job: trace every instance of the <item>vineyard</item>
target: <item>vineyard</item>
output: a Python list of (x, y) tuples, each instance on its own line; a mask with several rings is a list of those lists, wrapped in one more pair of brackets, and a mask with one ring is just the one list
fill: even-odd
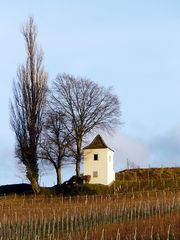
[[(166, 169), (159, 177), (159, 173), (151, 177), (150, 169), (147, 176), (147, 172), (140, 170), (127, 171), (117, 174), (115, 183), (108, 188), (93, 185), (85, 186), (84, 187), (93, 190), (89, 196), (84, 194), (73, 196), (66, 196), (61, 194), (55, 195), (50, 194), (30, 195), (5, 195), (0, 197), (0, 239), (5, 240), (86, 240), (155, 240), (180, 240), (180, 210), (179, 169), (175, 169), (177, 174), (168, 175)], [(92, 194), (95, 189), (104, 194)], [(79, 185), (78, 190), (83, 187)]]
[(30, 240), (35, 239), (90, 239), (134, 239), (180, 239), (180, 192), (159, 192), (147, 192), (135, 194), (100, 196), (87, 196), (65, 197), (44, 197), (40, 196), (28, 197), (11, 196), (1, 197), (0, 202), (0, 239)]

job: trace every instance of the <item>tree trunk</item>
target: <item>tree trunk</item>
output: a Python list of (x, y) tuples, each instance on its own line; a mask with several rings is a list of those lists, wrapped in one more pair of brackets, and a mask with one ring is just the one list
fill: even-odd
[(57, 185), (60, 185), (62, 183), (61, 174), (61, 166), (60, 166), (56, 168), (57, 180)]
[(76, 163), (76, 177), (80, 177), (80, 170), (81, 156), (82, 152), (81, 154), (81, 147), (82, 139), (79, 139), (79, 141), (77, 141), (77, 148)]
[(34, 192), (35, 193), (39, 193), (40, 191), (40, 189), (38, 181), (34, 178), (31, 180), (31, 185)]
[(79, 157), (76, 161), (76, 177), (80, 177), (80, 159)]
[[(36, 175), (33, 171), (32, 173), (32, 170), (28, 169), (27, 170), (26, 175), (30, 182), (33, 190), (35, 194), (36, 193), (39, 193), (40, 191), (40, 189), (38, 181), (38, 176), (37, 172)], [(25, 167), (27, 168), (27, 166)]]

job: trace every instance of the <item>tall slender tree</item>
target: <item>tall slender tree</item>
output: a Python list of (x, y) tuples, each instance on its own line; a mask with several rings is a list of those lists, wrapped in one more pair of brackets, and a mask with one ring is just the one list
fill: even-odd
[(22, 34), (24, 38), (26, 46), (26, 50), (27, 56), (26, 63), (20, 66), (17, 72), (17, 81), (13, 81), (13, 90), (14, 98), (11, 102), (11, 113), (10, 120), (12, 128), (15, 133), (16, 139), (16, 145), (15, 152), (16, 156), (19, 160), (25, 167), (26, 171), (26, 177), (30, 182), (34, 191), (35, 192), (39, 192), (39, 187), (38, 180), (39, 174), (37, 153), (40, 135), (42, 130), (43, 122), (43, 118), (44, 110), (46, 102), (47, 82), (47, 74), (44, 69), (43, 64), (43, 54), (42, 50), (38, 48), (36, 43), (37, 37), (37, 30), (34, 21), (33, 17), (30, 17), (27, 22), (22, 29)]
[(76, 165), (76, 176), (79, 177), (80, 175), (80, 165), (82, 158), (82, 145), (84, 140), (88, 133), (91, 133), (93, 130), (110, 131), (116, 127), (120, 122), (120, 104), (117, 96), (113, 94), (111, 88), (105, 89), (107, 88), (102, 87), (90, 80), (82, 78), (76, 78), (72, 76), (64, 74), (65, 75), (59, 75), (54, 82), (53, 92), (53, 96), (52, 98), (55, 105), (63, 111), (66, 116), (66, 125), (67, 129), (69, 126), (73, 129), (71, 134), (74, 140), (75, 144), (75, 148), (72, 149), (72, 153), (75, 159)]

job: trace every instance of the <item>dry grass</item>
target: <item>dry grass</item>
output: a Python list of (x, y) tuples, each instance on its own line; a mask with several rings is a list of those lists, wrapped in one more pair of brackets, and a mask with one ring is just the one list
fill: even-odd
[(119, 194), (104, 196), (91, 196), (61, 197), (54, 197), (32, 196), (26, 197), (8, 196), (0, 198), (0, 239), (15, 239), (19, 240), (45, 239), (74, 239), (78, 240), (115, 239), (170, 239), (180, 239), (180, 192), (160, 191), (152, 191), (150, 192), (145, 192), (126, 194)]
[(112, 190), (113, 190), (117, 193), (125, 193), (132, 192), (153, 191), (158, 190), (156, 191), (167, 190), (165, 191), (174, 190), (178, 190), (180, 187), (180, 168), (176, 167), (178, 168), (157, 168), (135, 169), (130, 169), (122, 171), (118, 173), (116, 173), (116, 180)]

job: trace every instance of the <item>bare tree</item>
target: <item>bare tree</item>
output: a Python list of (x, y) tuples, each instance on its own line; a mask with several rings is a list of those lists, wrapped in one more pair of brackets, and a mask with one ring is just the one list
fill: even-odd
[(62, 165), (67, 164), (70, 157), (69, 152), (70, 145), (72, 145), (72, 141), (71, 132), (66, 127), (65, 120), (66, 122), (66, 115), (63, 113), (59, 111), (53, 110), (53, 108), (49, 108), (46, 115), (46, 119), (41, 140), (40, 149), (40, 153), (39, 155), (43, 162), (46, 161), (46, 163), (50, 163), (55, 169), (57, 178), (57, 184), (61, 184), (62, 178), (61, 180), (61, 175)]
[(110, 131), (114, 128), (120, 123), (119, 119), (120, 115), (120, 104), (117, 96), (113, 94), (111, 88), (106, 89), (100, 86), (92, 81), (86, 79), (80, 78), (76, 78), (72, 76), (64, 74), (65, 75), (59, 75), (54, 82), (53, 93), (53, 98), (54, 104), (62, 110), (66, 115), (66, 119), (67, 129), (69, 125), (73, 128), (72, 134), (75, 144), (75, 149), (72, 151), (76, 162), (76, 176), (79, 177), (80, 175), (80, 165), (82, 157), (82, 147), (83, 141), (86, 135), (94, 130), (101, 129), (99, 130)]
[(39, 50), (36, 43), (37, 33), (36, 27), (34, 23), (34, 19), (30, 17), (26, 25), (22, 29), (22, 34), (25, 40), (26, 45), (27, 57), (26, 63), (19, 67), (17, 74), (17, 81), (13, 81), (13, 90), (14, 98), (11, 102), (11, 116), (10, 120), (11, 124), (16, 136), (16, 146), (15, 150), (16, 156), (25, 167), (26, 171), (26, 176), (30, 182), (34, 191), (39, 193), (39, 189), (38, 178), (39, 174), (37, 154), (39, 139), (42, 130), (44, 109), (46, 102), (47, 80), (47, 75), (42, 64), (43, 64), (43, 55), (42, 50)]

